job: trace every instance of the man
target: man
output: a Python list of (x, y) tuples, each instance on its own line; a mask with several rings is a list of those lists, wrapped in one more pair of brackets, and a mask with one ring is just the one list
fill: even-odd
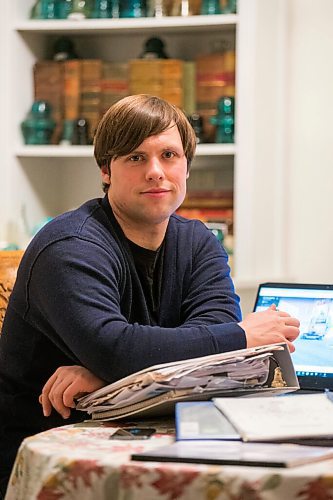
[[(86, 417), (72, 409), (74, 396), (80, 392), (88, 392), (150, 365), (285, 340), (293, 350), (291, 342), (298, 336), (298, 321), (287, 314), (273, 310), (250, 315), (241, 322), (239, 303), (230, 278), (227, 255), (215, 237), (201, 222), (187, 220), (173, 214), (184, 199), (189, 169), (195, 150), (195, 135), (184, 114), (175, 107), (156, 97), (141, 95), (126, 98), (113, 105), (101, 120), (95, 136), (95, 158), (100, 167), (106, 195), (103, 199), (91, 200), (76, 210), (59, 216), (41, 230), (28, 247), (22, 260), (5, 319), (0, 344), (0, 467), (4, 489), (18, 447), (23, 437), (64, 423), (61, 415), (73, 422)], [(41, 399), (44, 415), (38, 401), (44, 385)]]

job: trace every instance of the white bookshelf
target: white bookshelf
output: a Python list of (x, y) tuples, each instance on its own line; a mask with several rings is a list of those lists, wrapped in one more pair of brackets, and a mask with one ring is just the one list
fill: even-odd
[(245, 288), (255, 288), (256, 284), (266, 278), (277, 279), (283, 275), (285, 254), (283, 235), (285, 173), (283, 163), (283, 135), (277, 133), (283, 121), (284, 68), (282, 55), (286, 50), (283, 26), (287, 16), (285, 0), (238, 0), (238, 14), (232, 15), (129, 19), (70, 21), (28, 20), (28, 13), (32, 3), (25, 0), (3, 0), (0, 35), (8, 66), (5, 76), (0, 82), (0, 104), (5, 113), (0, 128), (2, 132), (0, 140), (4, 158), (0, 191), (6, 201), (6, 207), (0, 214), (1, 239), (21, 239), (20, 215), (24, 207), (32, 226), (48, 215), (54, 215), (75, 206), (88, 198), (102, 195), (98, 169), (94, 164), (92, 146), (24, 146), (19, 126), (29, 110), (33, 101), (32, 68), (35, 61), (47, 57), (56, 38), (64, 34), (71, 36), (79, 55), (117, 61), (137, 57), (142, 50), (145, 39), (153, 35), (162, 37), (170, 56), (190, 60), (199, 52), (207, 52), (216, 41), (223, 40), (232, 48), (236, 46), (236, 144), (203, 144), (198, 146), (196, 160), (197, 168), (209, 168), (220, 164), (222, 169), (232, 170), (235, 196), (235, 240), (234, 263), (236, 283)]
[(220, 29), (237, 26), (238, 18), (237, 14), (224, 14), (222, 15), (177, 16), (173, 16), (157, 18), (115, 19), (88, 19), (79, 21), (63, 20), (20, 20), (14, 23), (14, 29), (19, 32), (29, 32), (72, 34), (76, 33), (89, 34), (96, 34), (100, 35), (104, 32), (109, 33), (115, 31), (121, 31), (121, 35), (129, 32), (142, 31), (148, 32), (159, 30), (160, 33), (165, 32), (181, 32), (188, 31), (207, 32), (213, 29)]
[[(45, 146), (23, 145), (18, 145), (15, 150), (15, 156), (23, 158), (32, 158), (36, 157), (45, 158), (50, 157), (67, 158), (71, 158), (75, 157), (80, 158), (93, 158), (93, 146), (65, 146), (49, 145)], [(196, 157), (223, 156), (234, 156), (236, 152), (236, 148), (235, 144), (198, 144), (196, 151)]]

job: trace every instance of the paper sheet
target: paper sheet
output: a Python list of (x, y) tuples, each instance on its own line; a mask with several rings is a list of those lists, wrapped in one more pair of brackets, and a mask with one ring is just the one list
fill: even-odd
[(241, 398), (214, 398), (214, 402), (217, 407), (228, 419), (240, 434), (243, 440), (254, 441), (275, 440), (289, 438), (333, 437), (333, 402), (323, 393), (317, 394), (293, 395), (273, 397)]

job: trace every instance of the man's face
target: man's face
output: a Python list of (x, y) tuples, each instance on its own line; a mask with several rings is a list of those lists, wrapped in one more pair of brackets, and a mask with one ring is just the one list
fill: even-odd
[(144, 225), (159, 224), (167, 221), (169, 217), (180, 205), (183, 201), (186, 193), (187, 163), (180, 135), (177, 127), (173, 126), (160, 134), (148, 137), (139, 145), (137, 149), (129, 154), (112, 160), (110, 168), (111, 173), (109, 178), (107, 171), (102, 170), (103, 182), (111, 183), (108, 193), (109, 200), (117, 218), (130, 225)]

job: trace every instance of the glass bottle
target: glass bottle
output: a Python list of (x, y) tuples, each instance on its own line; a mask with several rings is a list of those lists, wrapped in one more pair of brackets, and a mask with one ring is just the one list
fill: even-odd
[(42, 19), (41, 12), (41, 2), (40, 0), (36, 0), (36, 1), (33, 5), (30, 12), (30, 19)]
[(201, 8), (201, 12), (199, 12), (203, 15), (210, 15), (221, 14), (221, 11), (220, 0), (202, 0)]
[(219, 99), (217, 106), (217, 115), (210, 118), (211, 123), (216, 126), (216, 136), (215, 143), (234, 143), (234, 97), (224, 96)]
[(26, 118), (21, 124), (21, 128), (24, 138), (25, 144), (30, 145), (45, 145), (51, 143), (51, 139), (55, 126), (55, 121), (51, 117), (51, 106), (45, 101), (34, 101), (32, 105), (31, 109)]
[(79, 57), (75, 51), (74, 45), (73, 41), (69, 38), (65, 37), (60, 37), (54, 42), (53, 49), (53, 55), (52, 59), (55, 61), (63, 61), (71, 59), (76, 59)]
[(72, 138), (72, 144), (75, 145), (88, 145), (89, 143), (89, 128), (88, 130), (89, 125), (86, 119), (84, 118), (79, 118), (79, 119), (75, 121), (73, 125)]
[(193, 128), (196, 136), (196, 140), (197, 144), (204, 142), (203, 129), (203, 121), (202, 117), (198, 114), (197, 113), (193, 113), (193, 114), (189, 116), (189, 121)]
[(35, 19), (56, 19), (57, 17), (57, 0), (37, 0), (36, 2), (31, 9), (30, 18)]
[(68, 16), (69, 19), (77, 20), (81, 20), (87, 18), (89, 18), (91, 14), (91, 2), (88, 0), (73, 0), (72, 3), (72, 7), (71, 11)]
[(64, 120), (63, 122), (62, 137), (61, 135), (60, 145), (71, 145), (72, 143), (73, 138), (74, 126), (75, 124), (73, 120)]
[(164, 43), (161, 39), (156, 37), (153, 37), (146, 40), (144, 46), (144, 50), (142, 54), (141, 53), (140, 58), (145, 59), (166, 59), (169, 57), (168, 56), (165, 51), (165, 47)]
[(146, 17), (147, 13), (146, 0), (119, 0), (119, 17), (124, 18), (135, 18)]
[(67, 19), (67, 18), (72, 10), (72, 0), (58, 0), (57, 11), (57, 18), (60, 19)]
[(100, 18), (98, 19), (111, 18), (112, 16), (112, 0), (95, 0), (93, 4), (91, 15), (92, 18)]

